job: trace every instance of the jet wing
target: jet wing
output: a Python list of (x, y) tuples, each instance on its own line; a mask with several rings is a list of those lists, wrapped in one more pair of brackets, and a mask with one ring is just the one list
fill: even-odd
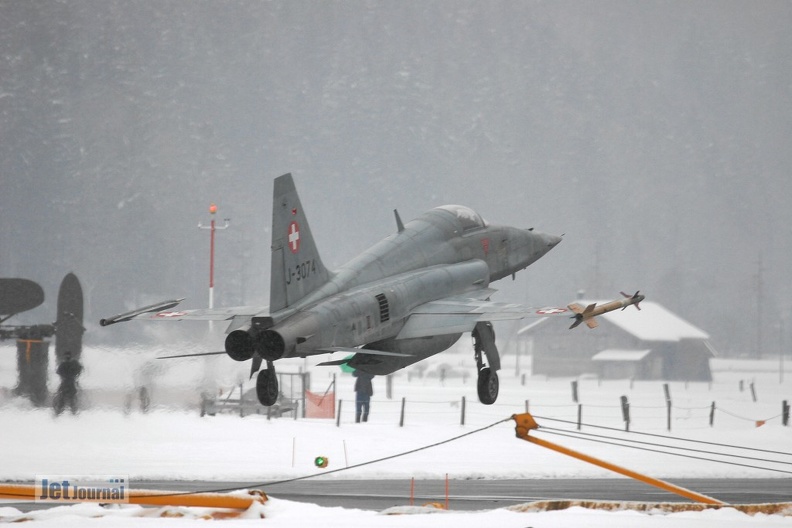
[(246, 306), (210, 309), (172, 310), (184, 299), (177, 299), (158, 303), (100, 320), (100, 326), (106, 326), (135, 319), (156, 320), (229, 320), (237, 318), (248, 319), (255, 316), (268, 315), (266, 307), (256, 306)]
[(426, 337), (444, 334), (471, 332), (479, 321), (517, 320), (530, 317), (545, 317), (569, 314), (569, 309), (560, 307), (530, 307), (518, 304), (494, 302), (471, 297), (455, 296), (426, 303), (418, 306), (411, 313), (396, 339), (402, 339)]

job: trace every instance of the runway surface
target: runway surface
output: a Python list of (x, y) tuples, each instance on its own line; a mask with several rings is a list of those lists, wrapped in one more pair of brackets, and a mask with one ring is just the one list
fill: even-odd
[[(682, 497), (627, 478), (621, 479), (551, 479), (527, 480), (449, 480), (449, 508), (459, 510), (472, 510), (491, 509), (545, 499), (580, 499), (655, 502), (688, 501)], [(289, 500), (309, 502), (325, 506), (378, 510), (393, 506), (409, 504), (411, 480), (323, 480), (314, 479), (261, 487), (270, 495)], [(792, 501), (792, 479), (761, 479), (739, 480), (715, 479), (680, 479), (672, 483), (730, 503), (749, 503)], [(445, 480), (415, 480), (415, 505), (430, 502), (445, 502)], [(212, 483), (195, 483), (203, 489), (212, 489)], [(245, 488), (252, 483), (240, 483)], [(153, 487), (166, 483), (152, 483)]]

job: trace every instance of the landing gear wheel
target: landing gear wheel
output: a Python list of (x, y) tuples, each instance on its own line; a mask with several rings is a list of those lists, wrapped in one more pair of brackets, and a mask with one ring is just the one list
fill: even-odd
[(260, 403), (265, 406), (271, 406), (275, 404), (278, 398), (279, 392), (278, 380), (274, 370), (275, 369), (269, 368), (259, 372), (256, 384), (256, 392)]
[(479, 372), (477, 386), (479, 399), (482, 404), (491, 405), (496, 402), (499, 390), (499, 380), (496, 372), (491, 370), (489, 367), (484, 367)]

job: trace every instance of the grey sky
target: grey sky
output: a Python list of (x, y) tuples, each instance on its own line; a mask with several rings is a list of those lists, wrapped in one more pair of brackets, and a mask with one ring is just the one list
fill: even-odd
[(29, 278), (43, 284), (48, 304), (26, 316), (37, 320), (52, 315), (59, 281), (74, 270), (86, 289), (86, 317), (94, 333), (99, 317), (143, 303), (185, 295), (188, 308), (207, 305), (208, 235), (195, 226), (209, 221), (208, 206), (214, 201), (233, 226), (218, 235), (216, 304), (267, 304), (272, 178), (292, 171), (326, 265), (335, 267), (395, 229), (391, 210), (397, 207), (405, 221), (436, 205), (462, 202), (492, 221), (566, 234), (564, 242), (514, 281), (501, 281), (499, 298), (539, 304), (564, 304), (581, 288), (600, 299), (637, 288), (711, 334), (716, 348), (726, 353), (753, 353), (760, 339), (765, 354), (776, 353), (783, 339), (792, 345), (789, 272), (792, 262), (792, 148), (792, 5), (788, 2), (244, 2), (114, 1), (0, 2), (0, 276)]

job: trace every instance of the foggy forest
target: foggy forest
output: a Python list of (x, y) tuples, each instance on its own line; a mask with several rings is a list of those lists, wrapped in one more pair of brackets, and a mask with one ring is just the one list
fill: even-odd
[[(160, 2), (118, 0), (0, 1), (0, 277), (23, 277), (40, 283), (48, 297), (43, 305), (8, 322), (51, 322), (59, 283), (66, 273), (75, 272), (85, 289), (87, 341), (109, 339), (97, 325), (100, 318), (161, 300), (186, 297), (183, 308), (207, 307), (209, 252), (209, 204), (218, 204), (217, 223), (231, 225), (216, 235), (215, 306), (268, 304), (272, 180), (291, 171), (325, 263), (331, 270), (396, 230), (393, 209), (406, 221), (437, 205), (462, 204), (474, 208), (491, 223), (530, 227), (565, 237), (561, 244), (518, 276), (495, 283), (496, 300), (543, 306), (569, 303), (582, 291), (587, 299), (607, 299), (638, 290), (710, 334), (713, 347), (723, 356), (770, 357), (792, 346), (792, 283), (787, 275), (792, 267), (792, 3), (785, 1), (438, 1), (418, 2), (354, 1), (167, 0)], [(145, 333), (138, 323), (112, 335), (132, 339)], [(200, 323), (180, 323), (181, 328), (201, 329)]]

